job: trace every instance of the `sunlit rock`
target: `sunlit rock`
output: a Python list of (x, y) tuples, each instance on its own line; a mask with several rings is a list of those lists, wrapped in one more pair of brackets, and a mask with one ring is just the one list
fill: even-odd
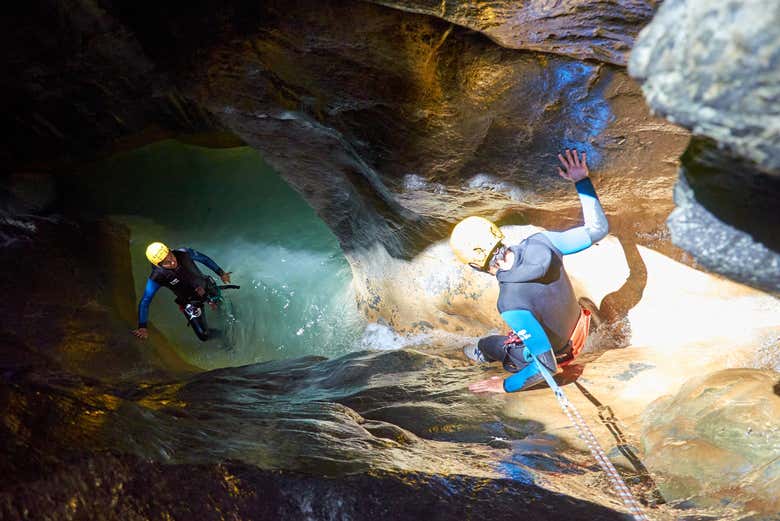
[(670, 500), (693, 497), (699, 503), (737, 502), (759, 512), (776, 513), (780, 507), (780, 468), (777, 463), (780, 456), (780, 396), (777, 391), (780, 373), (766, 370), (732, 369), (692, 378), (674, 395), (661, 398), (652, 404), (643, 422), (643, 439), (648, 465), (659, 478), (664, 495)]
[[(555, 174), (556, 154), (568, 146), (587, 152), (593, 171), (600, 176), (599, 190), (605, 205), (652, 212), (655, 218), (641, 220), (643, 231), (656, 230), (672, 190), (676, 158), (687, 137), (687, 132), (649, 116), (635, 84), (618, 68), (556, 56), (503, 49), (474, 34), (432, 18), (373, 5), (335, 3), (326, 10), (293, 7), (263, 24), (275, 29), (247, 33), (213, 46), (189, 82), (188, 92), (263, 156), (302, 194), (338, 237), (347, 254), (381, 244), (392, 257), (411, 258), (433, 241), (448, 234), (451, 223), (472, 213), (525, 220), (532, 211), (546, 216), (533, 219), (535, 224), (554, 219), (568, 220), (578, 203), (573, 188)], [(624, 205), (627, 194), (642, 201), (637, 204)], [(355, 17), (371, 22), (358, 25), (349, 22)], [(272, 38), (269, 34), (286, 34), (285, 39)], [(306, 38), (297, 36), (305, 25)]]
[(465, 0), (371, 0), (377, 3), (402, 10), (434, 16), (483, 33), (498, 44), (507, 48), (532, 50), (566, 55), (581, 59), (590, 59), (625, 65), (628, 52), (638, 31), (650, 18), (657, 2), (653, 0), (615, 0), (597, 3), (586, 1), (552, 2), (536, 1), (519, 3), (510, 1), (476, 2)]

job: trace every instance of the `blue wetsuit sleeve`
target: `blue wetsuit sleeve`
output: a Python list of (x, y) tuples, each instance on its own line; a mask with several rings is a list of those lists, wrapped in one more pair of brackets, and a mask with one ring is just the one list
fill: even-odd
[(161, 286), (150, 278), (147, 281), (144, 294), (140, 302), (138, 311), (139, 319), (138, 324), (139, 328), (146, 328), (148, 320), (148, 314), (149, 306), (154, 296)]
[(562, 232), (553, 232), (547, 231), (542, 233), (565, 255), (582, 251), (605, 237), (609, 231), (608, 222), (599, 201), (592, 183), (588, 177), (575, 183), (582, 208), (585, 224)]
[(588, 248), (592, 243), (590, 236), (584, 226), (581, 226), (561, 232), (547, 231), (542, 232), (563, 255), (576, 253)]
[(224, 273), (220, 266), (213, 260), (209, 257), (191, 248), (187, 248), (187, 250), (195, 261), (199, 262), (209, 268), (221, 277)]
[[(533, 362), (529, 354), (541, 355), (552, 349), (550, 342), (540, 323), (530, 311), (524, 310), (512, 310), (502, 313), (502, 317), (511, 328), (525, 342), (524, 355), (528, 361)], [(524, 369), (505, 379), (503, 384), (505, 392), (514, 392), (523, 388), (527, 379), (539, 373), (536, 363), (530, 363)]]

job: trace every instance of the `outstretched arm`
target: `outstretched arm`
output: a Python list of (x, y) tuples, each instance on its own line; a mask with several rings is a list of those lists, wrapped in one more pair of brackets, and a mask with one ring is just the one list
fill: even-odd
[(144, 294), (139, 304), (139, 319), (138, 324), (140, 328), (144, 328), (147, 326), (148, 318), (148, 312), (149, 306), (156, 293), (161, 288), (159, 284), (151, 279), (148, 279), (146, 285)]
[(538, 374), (539, 370), (537, 366), (533, 361), (532, 355), (539, 356), (553, 349), (548, 338), (541, 325), (532, 313), (526, 310), (512, 310), (502, 313), (502, 317), (511, 328), (524, 342), (523, 356), (529, 364), (518, 372), (502, 381), (499, 376), (470, 385), (469, 389), (474, 392), (515, 392), (523, 389), (530, 378)]
[(146, 338), (148, 334), (147, 332), (148, 312), (149, 306), (154, 296), (161, 286), (150, 278), (147, 281), (144, 294), (139, 304), (138, 313), (138, 328), (133, 330), (133, 334), (142, 339)]
[(572, 151), (567, 149), (564, 156), (559, 153), (558, 157), (565, 170), (558, 168), (559, 175), (565, 179), (574, 182), (583, 209), (584, 225), (561, 232), (543, 232), (550, 240), (564, 255), (582, 251), (605, 237), (608, 232), (608, 223), (593, 186), (589, 178), (586, 154), (582, 152), (581, 159), (576, 150)]
[(224, 283), (230, 282), (230, 278), (231, 272), (226, 272), (212, 259), (206, 255), (191, 248), (187, 248), (188, 252), (194, 260), (208, 267), (218, 275)]

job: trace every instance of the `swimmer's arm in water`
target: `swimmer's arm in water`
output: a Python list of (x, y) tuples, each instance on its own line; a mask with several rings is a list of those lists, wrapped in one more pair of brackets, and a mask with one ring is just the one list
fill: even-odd
[(589, 177), (586, 154), (582, 152), (581, 159), (576, 151), (567, 150), (565, 151), (566, 157), (559, 153), (558, 157), (565, 170), (558, 168), (559, 175), (565, 179), (574, 182), (583, 209), (584, 225), (561, 232), (548, 231), (542, 232), (564, 255), (578, 252), (584, 250), (605, 237), (609, 231), (608, 222)]

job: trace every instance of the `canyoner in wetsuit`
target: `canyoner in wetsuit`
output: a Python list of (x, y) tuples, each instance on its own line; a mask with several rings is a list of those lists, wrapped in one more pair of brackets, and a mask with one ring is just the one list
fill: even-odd
[(565, 150), (565, 156), (557, 155), (565, 170), (557, 168), (560, 176), (574, 183), (583, 209), (584, 225), (561, 232), (547, 231), (534, 234), (517, 244), (508, 246), (503, 243), (504, 235), (496, 225), (480, 217), (467, 217), (455, 227), (451, 235), (450, 244), (457, 258), (474, 268), (495, 275), (499, 283), (498, 311), (513, 331), (507, 336), (495, 335), (481, 339), (477, 346), (469, 346), (463, 350), (470, 359), (479, 363), (497, 361), (502, 362), (506, 370), (515, 373), (508, 378), (494, 377), (468, 386), (474, 392), (512, 392), (527, 389), (541, 382), (543, 377), (534, 361), (534, 357), (554, 375), (560, 366), (570, 362), (581, 350), (588, 333), (591, 312), (580, 307), (562, 261), (562, 256), (584, 250), (608, 235), (608, 223), (588, 175), (585, 152), (580, 159), (576, 151)]
[(220, 294), (214, 279), (203, 274), (196, 265), (196, 261), (208, 267), (217, 274), (224, 283), (229, 283), (231, 273), (223, 270), (209, 257), (191, 248), (170, 249), (162, 243), (154, 242), (147, 247), (146, 256), (153, 265), (153, 269), (147, 281), (144, 294), (139, 303), (139, 315), (138, 328), (132, 332), (141, 339), (148, 337), (147, 326), (149, 305), (160, 287), (168, 287), (176, 296), (175, 301), (187, 319), (188, 323), (201, 341), (206, 341), (214, 335), (215, 331), (208, 328), (203, 305), (208, 303), (212, 309), (216, 309)]

